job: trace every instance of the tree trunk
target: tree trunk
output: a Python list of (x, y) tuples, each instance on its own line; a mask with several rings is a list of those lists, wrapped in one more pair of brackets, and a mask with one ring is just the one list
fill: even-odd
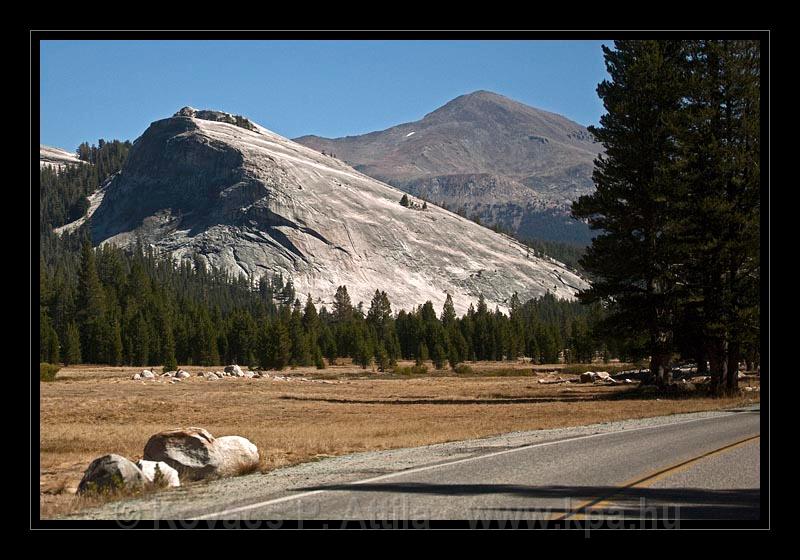
[(720, 396), (724, 387), (726, 365), (721, 341), (712, 341), (709, 346), (708, 351), (708, 355), (710, 367), (710, 383), (711, 395)]
[(738, 391), (738, 381), (740, 350), (737, 342), (729, 343), (727, 359), (727, 373), (726, 392), (730, 395), (736, 394)]
[(708, 368), (706, 352), (704, 349), (700, 349), (697, 353), (696, 359), (697, 369), (696, 371), (697, 375), (706, 375), (708, 372)]
[(659, 386), (663, 386), (669, 383), (669, 374), (671, 370), (670, 365), (670, 355), (660, 350), (656, 350), (651, 354), (650, 367), (650, 372), (655, 384)]

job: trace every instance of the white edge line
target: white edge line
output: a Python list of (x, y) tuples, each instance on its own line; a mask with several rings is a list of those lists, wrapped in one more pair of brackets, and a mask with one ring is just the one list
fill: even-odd
[[(597, 433), (538, 443), (460, 459), (443, 463), (439, 463), (403, 470), (344, 484), (354, 486), (430, 470), (498, 456), (520, 451), (597, 437), (665, 427), (728, 417), (738, 414), (735, 412), (731, 412), (723, 416), (712, 416), (653, 426), (646, 426), (615, 431)], [(323, 489), (310, 491), (229, 509), (192, 518), (194, 520), (204, 520), (246, 511), (284, 502), (307, 497), (330, 491)]]

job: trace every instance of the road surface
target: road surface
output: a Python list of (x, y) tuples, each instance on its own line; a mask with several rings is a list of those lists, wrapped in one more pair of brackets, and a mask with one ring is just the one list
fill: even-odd
[[(104, 507), (88, 517), (127, 519), (353, 519), (476, 519), (574, 519), (615, 518), (758, 519), (760, 515), (760, 417), (758, 408), (728, 412), (702, 413), (607, 424), (595, 429), (588, 427), (520, 433), (517, 439), (483, 440), (487, 445), (464, 448), (450, 447), (449, 456), (412, 460), (429, 448), (367, 453), (359, 462), (341, 463), (341, 470), (319, 470), (327, 461), (286, 470), (286, 474), (254, 475), (207, 484), (202, 490), (179, 489), (188, 495), (173, 494), (172, 501), (128, 502)], [(329, 463), (336, 466), (348, 458), (334, 458)], [(292, 484), (279, 485), (290, 478)]]

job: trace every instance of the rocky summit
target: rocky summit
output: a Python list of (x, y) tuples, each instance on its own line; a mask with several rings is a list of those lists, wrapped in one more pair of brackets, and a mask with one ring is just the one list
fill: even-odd
[(483, 294), (489, 305), (504, 308), (515, 291), (523, 301), (550, 292), (558, 297), (573, 298), (577, 290), (587, 286), (581, 278), (556, 261), (535, 257), (524, 245), (444, 209), (411, 196), (407, 205), (400, 205), (403, 192), (355, 170), (341, 160), (279, 136), (245, 118), (216, 111), (200, 111), (187, 107), (169, 118), (154, 122), (134, 144), (122, 170), (103, 186), (103, 196), (91, 215), (91, 232), (94, 244), (109, 243), (127, 247), (140, 241), (178, 259), (192, 259), (256, 279), (267, 273), (291, 276), (298, 294), (311, 293), (316, 303), (330, 303), (338, 285), (346, 285), (353, 301), (368, 304), (376, 288), (387, 292), (395, 309), (410, 308), (429, 300), (440, 307), (449, 293), (460, 313)]
[(490, 91), (477, 91), (454, 99), (417, 121), (362, 135), (331, 139), (312, 135), (296, 138), (297, 142), (337, 156), (364, 173), (411, 193), (480, 219), (483, 224), (496, 224), (521, 236), (572, 242), (586, 242), (590, 237), (588, 226), (569, 217), (570, 204), (581, 195), (593, 191), (592, 173), (594, 160), (602, 149), (585, 127), (560, 115), (532, 107)]

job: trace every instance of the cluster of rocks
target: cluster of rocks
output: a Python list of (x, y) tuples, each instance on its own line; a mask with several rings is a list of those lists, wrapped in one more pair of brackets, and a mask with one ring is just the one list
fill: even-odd
[[(210, 372), (199, 372), (195, 374), (208, 380), (214, 380), (225, 377), (258, 378), (267, 375), (256, 371), (244, 370), (239, 366), (234, 364), (226, 366), (223, 371)], [(190, 373), (181, 369), (158, 374), (151, 370), (146, 369), (133, 375), (131, 379), (136, 381), (153, 380), (166, 380), (172, 383), (191, 377)]]
[(187, 117), (218, 122), (222, 122), (230, 124), (253, 131), (257, 130), (255, 125), (251, 121), (245, 117), (221, 111), (207, 110), (197, 110), (189, 106), (185, 106), (173, 115), (175, 117)]
[(158, 379), (168, 379), (174, 381), (178, 381), (190, 377), (190, 373), (184, 370), (178, 370), (165, 372), (161, 374), (157, 374), (151, 370), (144, 369), (142, 372), (134, 374), (132, 377), (133, 380), (145, 380), (149, 379), (153, 380)]
[(261, 372), (249, 370), (243, 370), (239, 365), (234, 364), (225, 366), (224, 371), (206, 372), (198, 372), (196, 376), (203, 377), (207, 380), (217, 380), (226, 377), (249, 378), (259, 378), (264, 376)]
[(246, 438), (239, 436), (224, 436), (216, 438), (203, 428), (190, 427), (161, 432), (150, 437), (145, 446), (142, 459), (136, 462), (115, 454), (108, 454), (94, 460), (86, 470), (77, 490), (79, 494), (94, 492), (138, 491), (146, 487), (179, 487), (182, 481), (191, 481), (230, 476), (251, 472), (257, 468), (259, 463), (259, 453), (257, 447)]
[[(194, 375), (209, 381), (214, 381), (229, 377), (234, 378), (254, 379), (265, 378), (275, 381), (284, 382), (294, 381), (303, 382), (324, 383), (328, 384), (337, 382), (326, 380), (311, 379), (304, 377), (299, 377), (284, 375), (271, 375), (267, 372), (261, 371), (246, 370), (235, 364), (224, 366), (223, 371), (199, 371)], [(152, 380), (158, 382), (167, 382), (171, 384), (176, 383), (193, 375), (183, 369), (157, 374), (151, 370), (146, 369), (141, 372), (135, 374), (130, 378), (136, 381)]]
[(616, 384), (630, 384), (635, 383), (635, 381), (627, 377), (620, 379), (613, 378), (608, 372), (601, 371), (595, 372), (588, 371), (581, 374), (579, 379), (581, 383), (598, 383), (615, 385)]

